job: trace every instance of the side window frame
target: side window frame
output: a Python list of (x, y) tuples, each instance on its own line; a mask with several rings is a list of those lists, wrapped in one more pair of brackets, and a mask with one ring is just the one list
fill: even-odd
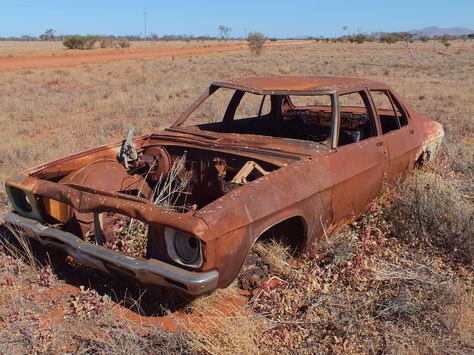
[(400, 113), (405, 116), (406, 120), (406, 124), (402, 125), (400, 120), (397, 115), (397, 118), (400, 125), (400, 129), (402, 129), (407, 126), (409, 125), (410, 119), (410, 115), (408, 114), (408, 110), (407, 110), (396, 96), (394, 93), (387, 89), (386, 91), (391, 100), (391, 101), (395, 108), (397, 108)]
[(339, 145), (339, 141), (341, 118), (341, 110), (340, 97), (346, 95), (355, 93), (359, 93), (367, 109), (367, 113), (371, 119), (374, 131), (375, 134), (367, 139), (375, 138), (381, 135), (381, 128), (378, 116), (376, 113), (372, 98), (368, 89), (364, 87), (355, 90), (355, 89), (340, 91), (335, 94), (335, 101), (333, 106), (334, 114), (334, 121), (332, 133), (333, 133), (332, 140), (332, 148), (336, 148), (340, 147), (349, 146), (355, 143), (359, 143), (361, 142), (356, 142), (349, 144)]
[[(389, 133), (398, 131), (399, 130), (403, 127), (398, 116), (397, 111), (397, 106), (391, 93), (388, 89), (369, 89), (369, 94), (375, 110), (377, 116), (377, 120), (380, 126), (380, 131), (381, 135), (389, 134)], [(389, 101), (393, 115), (397, 123), (398, 127), (399, 128), (393, 129), (385, 133), (383, 133), (383, 129), (382, 122), (380, 115), (379, 109), (378, 109), (374, 99), (373, 93), (381, 93), (385, 95)], [(398, 110), (399, 111), (400, 111), (402, 115), (404, 114), (402, 111)]]

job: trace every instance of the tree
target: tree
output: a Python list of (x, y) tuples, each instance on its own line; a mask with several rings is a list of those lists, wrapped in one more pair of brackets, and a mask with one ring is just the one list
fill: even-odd
[(250, 49), (251, 52), (257, 54), (255, 55), (260, 55), (263, 49), (263, 47), (267, 39), (262, 33), (258, 32), (251, 32), (247, 37), (248, 45)]
[(53, 29), (47, 29), (41, 36), (40, 34), (40, 39), (46, 41), (51, 41), (55, 39), (55, 32), (57, 32)]
[(227, 40), (229, 37), (232, 30), (232, 28), (224, 25), (220, 25), (218, 28), (220, 34), (220, 38), (223, 39)]

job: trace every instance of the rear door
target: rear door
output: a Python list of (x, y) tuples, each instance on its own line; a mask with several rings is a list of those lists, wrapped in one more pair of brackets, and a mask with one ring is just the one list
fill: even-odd
[(330, 156), (334, 185), (332, 205), (333, 213), (333, 223), (340, 224), (348, 219), (357, 217), (380, 192), (388, 166), (388, 150), (380, 133), (380, 129), (367, 90), (339, 94), (339, 130), (334, 133), (337, 137), (337, 151)]
[(388, 148), (389, 156), (389, 164), (386, 183), (390, 185), (395, 185), (406, 178), (407, 173), (412, 167), (417, 158), (416, 155), (419, 149), (420, 144), (416, 142), (414, 125), (410, 121), (410, 119), (406, 110), (389, 90), (370, 90), (370, 94), (372, 98), (377, 114), (379, 120), (384, 142), (385, 142)]

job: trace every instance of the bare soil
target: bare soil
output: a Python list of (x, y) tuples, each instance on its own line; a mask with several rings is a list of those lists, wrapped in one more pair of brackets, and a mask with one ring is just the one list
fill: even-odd
[[(14, 57), (0, 58), (0, 72), (27, 69), (74, 66), (84, 64), (92, 64), (107, 63), (112, 61), (129, 60), (156, 58), (178, 56), (201, 55), (206, 55), (218, 53), (233, 52), (248, 50), (247, 44), (243, 42), (239, 44), (224, 44), (210, 45), (202, 47), (165, 48), (143, 49), (111, 50), (101, 51), (94, 50), (90, 51), (73, 51), (68, 55), (29, 56), (23, 57)], [(266, 43), (265, 48), (280, 49), (283, 47), (295, 47), (307, 45), (309, 41), (283, 41), (272, 43)]]

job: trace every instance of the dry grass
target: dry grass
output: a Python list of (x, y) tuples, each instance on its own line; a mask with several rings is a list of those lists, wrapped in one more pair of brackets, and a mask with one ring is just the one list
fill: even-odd
[[(0, 73), (0, 123), (3, 129), (0, 133), (0, 181), (20, 170), (35, 164), (88, 147), (124, 138), (127, 128), (134, 125), (138, 134), (160, 129), (170, 124), (181, 110), (213, 80), (245, 75), (278, 74), (283, 70), (295, 74), (363, 76), (389, 82), (421, 112), (442, 122), (446, 128), (449, 149), (460, 157), (456, 161), (472, 161), (472, 149), (464, 146), (472, 146), (473, 100), (474, 83), (470, 74), (473, 68), (474, 51), (467, 45), (468, 52), (456, 56), (454, 49), (446, 55), (432, 53), (432, 44), (419, 44), (416, 48), (426, 65), (418, 66), (396, 45), (368, 44), (359, 45), (341, 44), (316, 44), (297, 49), (270, 50), (258, 57), (246, 52), (196, 56), (117, 62), (60, 69), (29, 70)], [(459, 169), (469, 169), (461, 163)]]
[(208, 315), (202, 318), (203, 328), (197, 329), (193, 329), (190, 335), (188, 344), (189, 350), (193, 353), (220, 354), (258, 354), (261, 347), (261, 336), (263, 327), (263, 323), (251, 310), (238, 308), (230, 309), (231, 313), (224, 313), (214, 310), (209, 311), (212, 315)]
[[(0, 41), (0, 58), (23, 57), (68, 55), (84, 55), (85, 51), (67, 49), (62, 43), (62, 41), (24, 41), (20, 42), (14, 41)], [(206, 47), (222, 45), (222, 42), (215, 40), (178, 41), (153, 41), (134, 41), (130, 42), (130, 49), (127, 48), (122, 51), (137, 50), (151, 50), (159, 48), (162, 49), (198, 47)], [(118, 52), (117, 48), (100, 48), (100, 43), (97, 43), (94, 48), (90, 53), (99, 53)], [(231, 40), (224, 43), (227, 45), (240, 44), (243, 42)]]
[(282, 243), (272, 240), (265, 243), (256, 243), (254, 247), (254, 251), (264, 259), (270, 263), (276, 272), (280, 274), (286, 274), (290, 273), (293, 269), (292, 265), (294, 260), (293, 257), (291, 247)]
[(417, 172), (411, 176), (400, 192), (400, 196), (395, 203), (394, 207), (391, 211), (391, 217), (393, 221), (393, 233), (398, 237), (403, 238), (417, 246), (431, 244), (436, 247), (444, 249), (447, 254), (469, 263), (474, 262), (474, 206), (459, 189), (456, 185), (450, 182), (447, 174), (441, 175), (427, 169), (425, 171)]
[[(0, 320), (1, 352), (117, 352), (121, 353), (164, 352), (259, 353), (295, 352), (374, 353), (472, 353), (474, 349), (474, 274), (472, 268), (473, 149), (474, 103), (474, 43), (467, 41), (464, 53), (457, 55), (457, 42), (447, 49), (438, 43), (414, 44), (412, 48), (425, 65), (417, 65), (402, 46), (372, 43), (362, 45), (315, 43), (304, 47), (266, 51), (259, 57), (244, 52), (121, 62), (60, 69), (47, 69), (0, 73), (0, 181), (20, 170), (64, 154), (125, 137), (128, 127), (133, 126), (138, 134), (157, 130), (170, 124), (181, 110), (213, 80), (245, 75), (294, 74), (360, 76), (389, 82), (420, 112), (443, 123), (446, 131), (445, 153), (438, 164), (417, 172), (399, 192), (391, 210), (384, 209), (377, 222), (382, 233), (362, 239), (361, 224), (348, 225), (337, 235), (320, 242), (317, 255), (296, 260), (282, 247), (276, 244), (264, 246), (260, 251), (274, 266), (272, 275), (282, 280), (251, 294), (248, 306), (236, 306), (231, 312), (215, 309), (215, 305), (237, 296), (236, 286), (197, 300), (188, 307), (190, 312), (203, 316), (202, 324), (218, 330), (192, 329), (192, 333), (172, 334), (157, 329), (141, 328), (115, 313), (116, 304), (112, 302), (88, 319), (59, 313), (53, 322), (41, 322), (54, 310), (70, 306), (71, 297), (60, 297), (64, 284), (59, 281), (45, 282), (22, 261), (0, 253)], [(55, 297), (31, 298), (32, 291), (46, 296), (53, 289)], [(61, 307), (53, 302), (65, 302)]]

